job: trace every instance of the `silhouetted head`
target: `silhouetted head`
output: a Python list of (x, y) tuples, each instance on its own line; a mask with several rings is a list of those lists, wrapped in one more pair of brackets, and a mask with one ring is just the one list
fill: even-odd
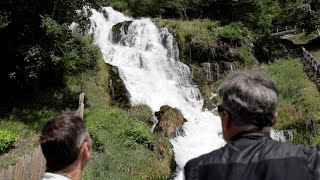
[[(240, 131), (260, 131), (265, 128), (272, 127), (274, 124), (277, 116), (278, 96), (277, 88), (270, 78), (264, 73), (256, 71), (248, 72), (236, 71), (231, 74), (221, 85), (218, 90), (218, 93), (222, 99), (222, 101), (218, 108), (222, 119), (223, 132), (225, 140), (227, 141), (238, 133), (233, 130)], [(229, 125), (232, 125), (232, 130), (235, 132), (225, 132), (230, 129)]]

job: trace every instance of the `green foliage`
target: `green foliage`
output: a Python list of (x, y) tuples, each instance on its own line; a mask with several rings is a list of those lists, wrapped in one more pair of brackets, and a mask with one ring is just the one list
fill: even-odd
[(280, 96), (279, 115), (277, 122), (275, 127), (281, 129), (289, 129), (293, 128), (297, 130), (297, 134), (295, 134), (293, 141), (294, 143), (314, 145), (320, 147), (320, 143), (319, 139), (320, 135), (320, 115), (319, 111), (320, 103), (318, 100), (320, 96), (319, 92), (314, 84), (308, 80), (308, 78), (303, 69), (302, 64), (296, 59), (290, 59), (286, 60), (281, 60), (267, 66), (266, 71), (272, 78), (275, 81), (279, 91)]
[(155, 17), (160, 14), (161, 14), (161, 1), (159, 0), (130, 0), (128, 6), (130, 8), (130, 12), (131, 12), (133, 16), (148, 16)]
[(297, 60), (290, 59), (292, 60), (280, 60), (268, 66), (267, 73), (272, 77), (275, 82), (280, 94), (280, 97), (289, 101), (292, 102), (296, 101), (299, 97), (300, 91), (305, 85), (308, 80), (308, 78), (304, 72), (303, 71), (303, 65), (296, 59)]
[(301, 0), (297, 1), (287, 2), (288, 3), (284, 4), (282, 10), (280, 15), (279, 13), (279, 19), (278, 21), (288, 24), (293, 25), (297, 25), (302, 28), (306, 29), (308, 34), (320, 27), (320, 13), (318, 8), (320, 3), (320, 2), (316, 0), (306, 1)]
[(91, 162), (85, 171), (83, 179), (142, 179), (149, 177), (164, 176), (165, 172), (159, 172), (160, 162), (156, 158), (155, 154), (147, 148), (153, 139), (150, 129), (147, 125), (133, 118), (125, 111), (120, 109), (100, 106), (97, 106), (86, 109), (85, 118), (89, 128), (89, 132), (93, 131), (95, 135), (93, 139), (95, 144), (97, 138), (103, 145), (98, 145), (103, 147), (105, 151), (99, 151), (93, 155)]
[(17, 135), (12, 133), (8, 131), (2, 130), (0, 130), (0, 153), (3, 152), (9, 148), (13, 146), (13, 145), (17, 139), (18, 137)]
[(125, 11), (127, 10), (129, 5), (129, 1), (127, 0), (113, 0), (111, 1), (110, 2), (110, 6), (111, 6), (115, 9), (119, 11)]
[(100, 152), (100, 153), (105, 151), (105, 149), (103, 141), (100, 139), (99, 138), (99, 134), (98, 136), (99, 129), (95, 127), (89, 127), (90, 131), (89, 131), (92, 142), (92, 146), (93, 148), (96, 152)]
[(151, 131), (146, 125), (141, 123), (141, 122), (136, 121), (132, 121), (130, 126), (131, 127), (126, 129), (125, 134), (127, 136), (127, 140), (128, 140), (126, 143), (127, 146), (133, 148), (131, 143), (135, 143), (145, 145), (143, 146), (148, 147), (152, 141), (152, 138)]
[(247, 49), (243, 48), (238, 48), (234, 50), (234, 56), (233, 56), (236, 62), (240, 62), (238, 63), (244, 67), (244, 68), (248, 68), (253, 66), (255, 61), (255, 58), (251, 52)]
[(225, 26), (218, 30), (218, 37), (222, 40), (220, 41), (228, 43), (234, 46), (240, 46), (242, 41), (245, 36), (249, 35), (249, 31), (240, 23), (232, 23), (230, 24)]

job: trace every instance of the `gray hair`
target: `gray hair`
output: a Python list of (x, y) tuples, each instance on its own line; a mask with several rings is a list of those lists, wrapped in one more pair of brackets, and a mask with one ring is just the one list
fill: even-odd
[(245, 126), (254, 126), (260, 128), (273, 126), (274, 115), (276, 111), (278, 104), (278, 91), (275, 85), (271, 79), (264, 73), (256, 71), (248, 72), (235, 71), (222, 83), (218, 89), (218, 93), (222, 98), (222, 106), (230, 115), (235, 124), (240, 127)]

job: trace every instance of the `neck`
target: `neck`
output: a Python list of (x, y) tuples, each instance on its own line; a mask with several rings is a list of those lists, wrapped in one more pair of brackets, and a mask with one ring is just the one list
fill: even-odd
[(76, 163), (78, 162), (76, 160), (75, 164), (73, 164), (61, 171), (58, 173), (60, 174), (67, 177), (72, 180), (79, 180), (81, 179), (82, 169), (80, 163)]

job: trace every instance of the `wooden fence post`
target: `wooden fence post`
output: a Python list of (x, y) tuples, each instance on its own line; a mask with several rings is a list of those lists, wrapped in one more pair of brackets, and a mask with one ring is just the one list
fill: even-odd
[[(32, 153), (31, 155), (27, 155), (21, 158), (18, 158), (16, 164), (13, 166), (11, 165), (6, 168), (2, 170), (0, 170), (0, 180), (41, 180), (44, 173), (46, 169), (46, 160), (42, 152), (42, 150), (40, 146), (38, 146)], [(83, 119), (84, 109), (84, 93), (79, 94), (79, 107), (77, 111), (77, 112), (82, 119)]]
[(79, 105), (78, 112), (79, 116), (83, 119), (84, 111), (84, 93), (81, 93), (79, 96)]

